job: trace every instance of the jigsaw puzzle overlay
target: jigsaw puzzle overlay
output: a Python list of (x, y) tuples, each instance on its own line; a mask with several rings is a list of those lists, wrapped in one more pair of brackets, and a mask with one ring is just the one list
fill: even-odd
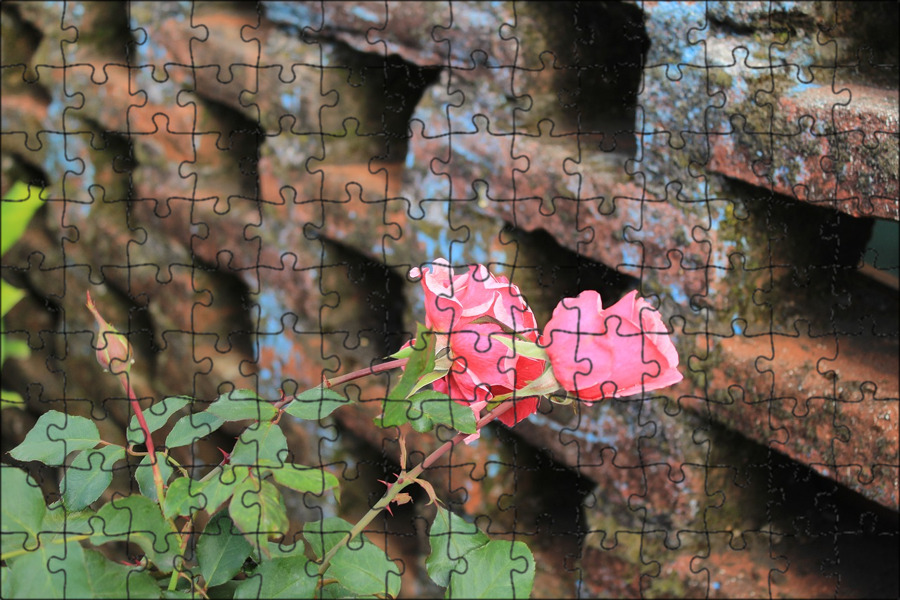
[[(166, 451), (193, 479), (245, 487), (237, 508), (261, 518), (276, 482), (285, 486), (282, 548), (306, 539), (310, 558), (366, 514), (402, 469), (418, 464), (453, 433), (373, 425), (400, 374), (374, 368), (414, 338), (427, 313), (424, 289), (415, 274), (445, 258), (458, 272), (476, 264), (509, 281), (544, 329), (561, 300), (594, 290), (608, 308), (633, 291), (656, 311), (679, 357), (680, 382), (596, 402), (540, 400), (536, 413), (512, 427), (492, 423), (471, 443), (457, 443), (424, 474), (441, 506), (422, 485), (366, 526), (366, 541), (343, 548), (348, 561), (389, 560), (382, 594), (441, 598), (446, 584), (426, 561), (440, 526), (473, 549), (491, 540), (509, 542), (501, 579), (513, 587), (533, 567), (532, 597), (897, 597), (900, 391), (898, 317), (898, 4), (869, 2), (428, 2), (261, 2), (3, 2), (2, 7), (2, 190), (6, 239), (9, 205), (37, 208), (17, 242), (3, 240), (2, 595), (19, 595), (26, 580), (44, 595), (79, 596), (87, 584), (67, 565), (118, 562), (105, 576), (132, 581), (125, 594), (161, 595), (174, 568), (194, 569), (195, 582), (265, 580), (243, 547), (221, 553), (233, 570), (221, 581), (195, 560), (228, 533), (228, 518), (211, 519), (195, 546), (178, 548), (179, 531), (133, 525), (162, 491), (148, 457)], [(134, 401), (96, 360), (114, 338), (86, 307), (87, 297), (127, 340)], [(362, 370), (374, 371), (271, 421), (278, 404), (319, 383)], [(269, 401), (220, 424), (206, 410), (235, 389)], [(141, 441), (136, 403), (156, 433), (146, 458), (115, 450)], [(240, 468), (268, 474), (253, 486), (224, 477)], [(83, 523), (62, 509), (81, 498), (95, 513)], [(89, 422), (109, 445), (86, 444), (74, 430)], [(458, 597), (465, 597), (467, 567), (450, 557)], [(185, 511), (209, 506), (213, 491), (185, 495)], [(42, 454), (12, 456), (28, 435), (42, 441)], [(319, 479), (296, 483), (304, 472), (287, 463), (311, 466)], [(85, 491), (98, 480), (108, 485), (95, 503)], [(284, 443), (264, 461), (269, 431)], [(173, 577), (172, 589), (190, 596), (188, 580)], [(618, 335), (627, 335), (618, 317), (604, 321)], [(501, 372), (523, 373), (524, 365), (496, 364)], [(649, 374), (666, 367), (643, 356)], [(471, 348), (496, 349), (479, 336)], [(193, 429), (177, 431), (175, 414)]]

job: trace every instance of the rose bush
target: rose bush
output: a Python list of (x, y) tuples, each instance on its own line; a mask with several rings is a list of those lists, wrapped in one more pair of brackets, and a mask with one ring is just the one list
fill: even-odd
[[(484, 265), (470, 266), (464, 273), (454, 274), (448, 261), (438, 258), (430, 268), (412, 268), (409, 274), (413, 278), (420, 278), (425, 295), (426, 327), (438, 334), (437, 353), (447, 349), (452, 364), (446, 376), (434, 382), (433, 388), (460, 403), (469, 405), (477, 418), (493, 398), (523, 388), (544, 373), (545, 361), (521, 355), (513, 351), (516, 341), (536, 343), (538, 335), (535, 317), (516, 286), (505, 277), (492, 275)], [(498, 418), (511, 427), (536, 411), (539, 397), (514, 398), (515, 408)]]
[(544, 330), (540, 344), (545, 346), (556, 379), (566, 391), (587, 402), (613, 397), (619, 397), (662, 388), (675, 384), (683, 378), (678, 370), (679, 358), (658, 312), (633, 290), (610, 308), (604, 311), (599, 293), (585, 290), (575, 298), (566, 298), (558, 304)]

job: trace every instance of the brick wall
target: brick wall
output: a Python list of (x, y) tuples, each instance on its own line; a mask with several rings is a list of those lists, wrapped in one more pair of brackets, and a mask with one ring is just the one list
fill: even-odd
[[(280, 386), (313, 386), (323, 372), (356, 369), (400, 346), (421, 316), (418, 287), (405, 280), (409, 267), (438, 256), (490, 265), (519, 284), (542, 324), (560, 297), (595, 288), (611, 301), (634, 287), (660, 307), (679, 347), (686, 379), (664, 395), (623, 400), (573, 413), (550, 407), (511, 433), (499, 430), (459, 452), (437, 479), (459, 510), (488, 515), (497, 530), (535, 536), (543, 566), (538, 593), (631, 595), (746, 594), (748, 589), (793, 595), (832, 591), (835, 575), (850, 592), (879, 592), (849, 557), (860, 555), (870, 575), (896, 552), (896, 540), (878, 528), (896, 523), (898, 504), (898, 341), (896, 260), (867, 248), (876, 225), (897, 246), (898, 176), (897, 6), (874, 3), (454, 3), (10, 2), (2, 5), (2, 191), (16, 178), (49, 186), (51, 198), (23, 240), (3, 260), (3, 276), (30, 293), (8, 316), (6, 328), (31, 344), (32, 356), (4, 365), (4, 383), (28, 398), (28, 412), (3, 415), (4, 451), (48, 408), (107, 415), (110, 436), (127, 417), (127, 407), (91, 362), (92, 323), (82, 304), (87, 289), (137, 346), (136, 385), (148, 402), (175, 393), (210, 400), (229, 383), (275, 397)], [(397, 458), (397, 443), (369, 426), (384, 381), (359, 390), (362, 403), (319, 431), (296, 426), (291, 443), (298, 454), (378, 470)], [(835, 529), (823, 543), (822, 529), (875, 513), (879, 527)]]

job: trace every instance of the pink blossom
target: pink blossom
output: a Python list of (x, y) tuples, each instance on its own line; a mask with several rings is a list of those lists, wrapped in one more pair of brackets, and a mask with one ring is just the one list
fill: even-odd
[(585, 290), (575, 298), (566, 298), (557, 305), (541, 339), (541, 344), (545, 346), (556, 379), (565, 390), (588, 402), (611, 397), (619, 397), (667, 387), (680, 381), (682, 377), (678, 369), (679, 358), (658, 312), (633, 290), (610, 308), (604, 311), (599, 293)]
[[(433, 384), (434, 390), (445, 393), (458, 402), (471, 406), (477, 417), (493, 396), (509, 393), (522, 388), (543, 373), (544, 361), (518, 355), (497, 338), (514, 339), (514, 334), (532, 342), (537, 340), (536, 320), (517, 287), (505, 277), (492, 275), (484, 265), (470, 266), (465, 272), (454, 274), (447, 260), (437, 259), (430, 268), (410, 270), (410, 277), (420, 277), (425, 295), (426, 327), (438, 334), (437, 346), (439, 350), (446, 347), (453, 364), (448, 374)], [(516, 399), (516, 407), (498, 418), (510, 427), (537, 411), (538, 398)]]

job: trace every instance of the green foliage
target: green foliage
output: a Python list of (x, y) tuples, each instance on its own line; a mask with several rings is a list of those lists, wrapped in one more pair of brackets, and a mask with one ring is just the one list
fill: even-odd
[(533, 555), (524, 543), (501, 540), (491, 540), (473, 524), (438, 506), (438, 511), (429, 533), (431, 553), (426, 562), (428, 574), (436, 584), (447, 588), (447, 598), (528, 598), (533, 585), (535, 566)]
[[(178, 396), (164, 398), (166, 399), (150, 407), (144, 414), (149, 430), (152, 433), (163, 427), (169, 420), (171, 416), (180, 410), (191, 402), (190, 398)], [(127, 439), (129, 444), (140, 444), (144, 443), (144, 434), (140, 427), (136, 414), (131, 419), (127, 431)]]
[[(400, 586), (400, 571), (396, 564), (392, 561), (364, 535), (360, 535), (337, 551), (324, 575), (328, 578), (336, 579), (339, 584), (354, 595), (362, 596), (375, 594), (397, 596)], [(304, 534), (317, 558), (322, 558), (327, 551), (349, 536), (354, 526), (340, 518), (333, 517), (308, 524), (304, 529)]]
[[(320, 420), (350, 401), (325, 384), (273, 403), (246, 389), (224, 393), (202, 411), (191, 398), (171, 396), (142, 411), (146, 428), (135, 414), (125, 431), (127, 447), (101, 440), (97, 426), (89, 419), (55, 411), (45, 413), (10, 455), (17, 460), (62, 468), (61, 500), (48, 507), (36, 482), (21, 469), (2, 465), (2, 597), (148, 597), (185, 598), (396, 597), (400, 592), (401, 568), (364, 534), (366, 525), (390, 503), (410, 501), (403, 488), (418, 483), (436, 499), (420, 467), (407, 473), (403, 448), (402, 472), (391, 489), (356, 526), (336, 517), (304, 524), (302, 536), (289, 546), (284, 537), (290, 526), (282, 489), (321, 497), (330, 493), (339, 502), (339, 480), (322, 467), (294, 464), (280, 422), (283, 417)], [(440, 508), (430, 533), (432, 551), (426, 562), (429, 575), (453, 597), (527, 597), (534, 577), (534, 559), (523, 543), (493, 540), (456, 515)], [(472, 410), (437, 392), (421, 389), (446, 372), (447, 360), (435, 357), (434, 335), (421, 328), (399, 383), (390, 391), (378, 424), (427, 431), (440, 424), (469, 435), (477, 430)], [(194, 478), (168, 455), (168, 448), (190, 445), (217, 430), (226, 422), (246, 422), (230, 454), (200, 479)], [(113, 469), (131, 455), (141, 459), (121, 468), (132, 470), (138, 493), (102, 500), (112, 482)], [(107, 558), (123, 541), (143, 558), (125, 564)], [(155, 433), (173, 423), (164, 447), (151, 444)], [(201, 533), (193, 526), (198, 522), (207, 522)], [(129, 389), (135, 410), (141, 410)]]
[(221, 511), (209, 521), (197, 545), (197, 558), (200, 566), (201, 574), (209, 587), (217, 586), (231, 579), (237, 574), (252, 551), (252, 547), (242, 536), (227, 513)]
[[(0, 206), (0, 256), (5, 255), (7, 251), (24, 233), (35, 211), (43, 205), (43, 190), (16, 181), (4, 197)], [(4, 280), (0, 280), (0, 330), (6, 331), (6, 327), (2, 320), (11, 309), (25, 296), (25, 292), (12, 286)], [(21, 340), (8, 339), (8, 335), (0, 334), (0, 367), (9, 358), (26, 358), (30, 352), (28, 344)], [(0, 390), (0, 409), (10, 407), (20, 407), (24, 405), (24, 401), (18, 393), (8, 390)]]
[(99, 431), (93, 422), (83, 417), (73, 416), (57, 411), (49, 411), (39, 418), (22, 443), (10, 452), (12, 457), (20, 461), (38, 461), (50, 466), (58, 466), (63, 464), (68, 454), (75, 451), (91, 449), (100, 443)]
[(109, 486), (112, 480), (112, 468), (115, 463), (125, 458), (125, 448), (115, 445), (107, 445), (95, 450), (86, 450), (79, 453), (72, 462), (64, 474), (61, 489), (63, 501), (68, 509), (73, 511), (82, 510), (98, 499)]
[(303, 420), (312, 420), (324, 418), (330, 415), (333, 411), (349, 402), (345, 397), (332, 390), (321, 386), (317, 386), (296, 396), (286, 409), (286, 413)]

